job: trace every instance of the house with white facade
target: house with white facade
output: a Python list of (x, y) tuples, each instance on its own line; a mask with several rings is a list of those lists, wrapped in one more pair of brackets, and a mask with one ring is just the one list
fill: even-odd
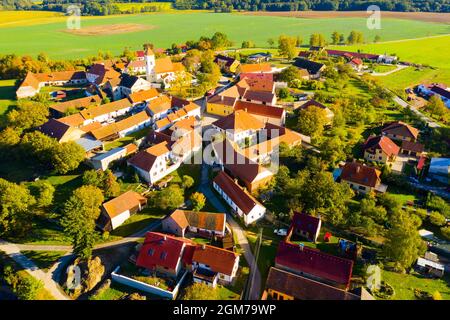
[(94, 122), (102, 123), (107, 121), (124, 115), (131, 111), (132, 105), (129, 99), (125, 98), (120, 100), (97, 106), (83, 110), (78, 113), (82, 116), (83, 120), (82, 126), (85, 126)]
[(162, 228), (164, 232), (174, 234), (183, 238), (188, 233), (194, 234), (199, 236), (208, 238), (217, 237), (224, 237), (226, 230), (226, 214), (223, 213), (198, 212), (178, 209), (162, 221)]
[(266, 208), (261, 204), (249, 193), (241, 187), (228, 175), (224, 171), (220, 171), (219, 173), (213, 181), (213, 187), (227, 203), (232, 209), (232, 211), (244, 220), (245, 225), (249, 225), (262, 218), (266, 212)]
[(145, 206), (147, 202), (146, 198), (138, 193), (130, 190), (111, 200), (106, 202), (102, 206), (101, 210), (101, 214), (97, 222), (97, 226), (104, 231), (111, 231), (115, 229), (125, 222), (131, 215), (142, 210)]
[(165, 88), (169, 88), (172, 82), (174, 81), (186, 71), (182, 63), (178, 62), (175, 63), (171, 61), (170, 57), (158, 58), (157, 60), (154, 53), (150, 48), (146, 48), (145, 53), (146, 73), (147, 81), (154, 83), (163, 84)]
[(122, 159), (129, 155), (138, 151), (138, 147), (135, 144), (131, 143), (123, 147), (115, 148), (103, 153), (99, 153), (90, 159), (89, 162), (95, 170), (100, 170), (105, 171), (109, 167), (112, 162)]

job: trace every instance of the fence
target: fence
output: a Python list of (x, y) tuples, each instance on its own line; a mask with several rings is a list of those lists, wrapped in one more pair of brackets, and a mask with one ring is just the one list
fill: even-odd
[(165, 298), (173, 300), (175, 299), (182, 283), (189, 271), (186, 270), (172, 291), (162, 289), (158, 287), (144, 283), (128, 277), (118, 274), (121, 266), (117, 266), (115, 270), (111, 273), (112, 280), (124, 285), (134, 288), (141, 291)]

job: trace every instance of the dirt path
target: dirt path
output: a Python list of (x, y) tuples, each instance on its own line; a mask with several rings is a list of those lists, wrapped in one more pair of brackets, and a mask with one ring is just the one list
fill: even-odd
[(19, 248), (14, 244), (6, 242), (7, 241), (0, 240), (0, 251), (3, 251), (33, 277), (43, 282), (45, 288), (55, 299), (60, 300), (70, 300), (70, 298), (62, 291), (57, 283), (52, 276), (53, 272), (45, 273), (34, 264), (34, 262), (29, 259), (21, 253)]

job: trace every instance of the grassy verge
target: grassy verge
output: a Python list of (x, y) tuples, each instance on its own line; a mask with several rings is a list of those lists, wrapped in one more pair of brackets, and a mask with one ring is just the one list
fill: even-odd
[(47, 272), (61, 257), (65, 255), (66, 252), (62, 251), (21, 251), (24, 255), (33, 261), (39, 268), (45, 272)]

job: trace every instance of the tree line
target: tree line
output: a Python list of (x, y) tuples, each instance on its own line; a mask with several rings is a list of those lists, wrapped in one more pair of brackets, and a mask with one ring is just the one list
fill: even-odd
[[(369, 5), (378, 5), (382, 11), (417, 12), (450, 12), (450, 4), (448, 0), (376, 0), (372, 1), (360, 0), (351, 1), (346, 0), (237, 0), (205, 1), (207, 0), (171, 0), (167, 2), (172, 2), (175, 9), (184, 10), (206, 9), (218, 12), (230, 12), (234, 10), (243, 11), (304, 11), (308, 10), (319, 11), (365, 11)], [(0, 10), (46, 10), (64, 12), (69, 5), (76, 4), (80, 6), (82, 15), (105, 15), (129, 13), (135, 13), (130, 11), (122, 12), (116, 4), (133, 2), (145, 4), (146, 0), (120, 1), (102, 0), (98, 1), (90, 0), (45, 0), (41, 3), (34, 3), (30, 0), (4, 0), (0, 6)], [(159, 7), (150, 5), (142, 7), (141, 12), (159, 11)]]

